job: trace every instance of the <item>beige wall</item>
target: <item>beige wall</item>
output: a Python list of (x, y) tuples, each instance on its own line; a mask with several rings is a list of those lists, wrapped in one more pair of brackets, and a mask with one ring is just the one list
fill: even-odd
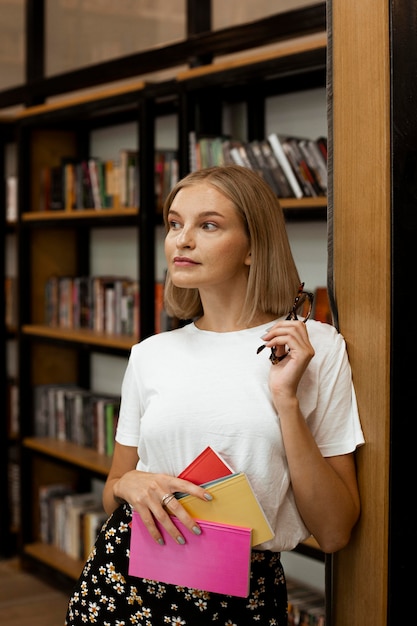
[[(45, 38), (46, 44), (46, 75), (50, 76), (97, 63), (117, 58), (156, 46), (175, 42), (184, 39), (186, 31), (186, 0), (45, 0), (46, 22)], [(24, 39), (25, 17), (25, 0), (0, 0), (0, 90), (20, 85), (25, 81), (25, 43)], [(314, 4), (312, 0), (227, 0), (212, 0), (212, 20), (214, 30), (251, 21), (276, 13)]]

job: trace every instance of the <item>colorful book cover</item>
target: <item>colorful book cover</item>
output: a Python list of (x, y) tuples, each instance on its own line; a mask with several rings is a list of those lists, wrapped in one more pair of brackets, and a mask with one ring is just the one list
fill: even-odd
[(161, 525), (157, 524), (165, 543), (161, 546), (152, 538), (138, 513), (134, 511), (132, 518), (129, 569), (129, 575), (138, 577), (210, 592), (243, 597), (247, 597), (249, 592), (251, 545), (251, 529), (201, 520), (197, 520), (202, 532), (199, 536), (195, 535), (182, 525), (177, 518), (173, 520), (186, 540), (184, 545), (177, 544)]
[(179, 475), (178, 477), (189, 481), (199, 485), (225, 476), (233, 473), (232, 468), (222, 459), (220, 455), (209, 446), (207, 446)]
[(252, 532), (252, 547), (274, 538), (274, 533), (245, 473), (240, 472), (209, 482), (202, 484), (213, 497), (213, 501), (204, 501), (190, 494), (184, 495), (180, 493), (178, 497), (184, 507), (193, 518), (251, 528)]

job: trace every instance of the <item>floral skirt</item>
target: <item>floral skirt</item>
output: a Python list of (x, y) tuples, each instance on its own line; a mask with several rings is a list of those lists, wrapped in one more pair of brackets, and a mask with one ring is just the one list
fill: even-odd
[(128, 575), (131, 511), (130, 505), (122, 505), (106, 520), (70, 598), (65, 622), (66, 626), (97, 624), (101, 626), (130, 626), (134, 625), (153, 626), (202, 626), (215, 623), (219, 626), (249, 626), (254, 623), (263, 626), (287, 626), (287, 598), (286, 583), (279, 553), (252, 550), (251, 562), (250, 595), (246, 598), (223, 595), (157, 582)]

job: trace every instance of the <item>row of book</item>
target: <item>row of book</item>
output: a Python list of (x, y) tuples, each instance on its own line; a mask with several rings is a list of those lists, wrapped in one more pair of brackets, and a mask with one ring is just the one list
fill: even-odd
[(21, 464), (18, 445), (10, 445), (8, 449), (7, 470), (7, 476), (8, 488), (7, 492), (8, 496), (8, 509), (10, 514), (9, 521), (9, 527), (11, 531), (15, 533), (19, 532), (21, 524), (21, 494), (20, 490), (21, 474)]
[[(98, 210), (123, 207), (138, 207), (140, 189), (139, 178), (139, 151), (130, 149), (119, 149), (118, 159), (102, 159), (95, 156), (80, 160), (66, 156), (62, 157), (60, 165), (52, 166), (45, 166), (41, 169), (40, 196), (40, 211), (59, 210), (70, 211), (74, 210), (93, 209)], [(163, 201), (169, 190), (178, 179), (178, 161), (176, 152), (172, 150), (157, 150), (155, 154), (155, 197), (158, 208), (162, 205)]]
[(55, 483), (47, 485), (42, 485), (39, 489), (40, 540), (45, 543), (56, 547), (75, 559), (86, 560), (96, 540), (98, 534), (104, 522), (107, 518), (102, 506), (101, 495), (97, 490), (78, 494), (70, 483)]
[(34, 412), (35, 436), (56, 438), (61, 441), (68, 441), (83, 446), (91, 448), (105, 455), (112, 456), (114, 448), (114, 439), (120, 405), (120, 397), (110, 394), (93, 393), (74, 384), (41, 384), (34, 387)]
[(17, 327), (17, 304), (18, 300), (17, 287), (17, 277), (7, 276), (5, 278), (5, 322), (6, 326), (10, 329)]
[(7, 434), (10, 439), (17, 439), (20, 433), (19, 410), (19, 388), (15, 379), (9, 376), (6, 381), (6, 410), (7, 430)]
[(108, 334), (137, 336), (139, 328), (139, 289), (138, 282), (128, 277), (108, 276), (52, 276), (47, 279), (45, 286), (45, 322), (48, 326), (73, 329), (85, 328)]
[(238, 164), (256, 171), (267, 181), (278, 197), (283, 198), (296, 198), (326, 196), (327, 192), (327, 140), (324, 136), (316, 139), (281, 135), (276, 133), (270, 133), (267, 138), (260, 140), (242, 141), (223, 136), (203, 136), (199, 137), (192, 131), (189, 136), (190, 160), (192, 170), (210, 166), (232, 163)]

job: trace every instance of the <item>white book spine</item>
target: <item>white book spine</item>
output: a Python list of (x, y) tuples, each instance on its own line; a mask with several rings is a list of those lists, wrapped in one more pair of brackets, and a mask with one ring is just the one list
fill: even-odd
[(304, 195), (290, 164), (286, 155), (283, 149), (279, 139), (275, 132), (267, 136), (276, 157), (279, 162), (292, 189), (296, 198), (302, 198)]

